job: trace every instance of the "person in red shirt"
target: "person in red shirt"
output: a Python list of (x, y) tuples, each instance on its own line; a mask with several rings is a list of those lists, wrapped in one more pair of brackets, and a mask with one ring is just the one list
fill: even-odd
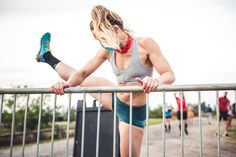
[(184, 129), (186, 135), (188, 135), (188, 133), (187, 126), (188, 128), (187, 119), (187, 108), (185, 98), (184, 93), (182, 93), (182, 98), (181, 102), (180, 99), (176, 94), (175, 92), (174, 95), (176, 100), (177, 106), (177, 118), (179, 121), (179, 129), (181, 132), (181, 105), (179, 104), (182, 104), (183, 117)]
[(222, 118), (223, 119), (225, 124), (224, 132), (224, 136), (229, 136), (228, 131), (228, 112), (230, 104), (230, 102), (228, 98), (227, 97), (227, 92), (224, 92), (224, 96), (219, 97), (219, 110), (220, 114), (219, 117), (220, 122)]

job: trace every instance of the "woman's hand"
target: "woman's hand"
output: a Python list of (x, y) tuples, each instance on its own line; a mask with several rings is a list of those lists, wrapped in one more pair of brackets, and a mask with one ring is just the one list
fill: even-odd
[(152, 91), (156, 90), (157, 86), (158, 88), (159, 82), (157, 79), (154, 79), (151, 77), (146, 76), (145, 78), (141, 79), (140, 78), (136, 78), (136, 81), (142, 85), (142, 88), (145, 93), (148, 93)]
[(65, 88), (69, 88), (70, 87), (69, 83), (65, 82), (59, 82), (57, 83), (52, 86), (51, 87), (52, 91), (56, 93), (58, 95), (64, 95), (64, 90)]

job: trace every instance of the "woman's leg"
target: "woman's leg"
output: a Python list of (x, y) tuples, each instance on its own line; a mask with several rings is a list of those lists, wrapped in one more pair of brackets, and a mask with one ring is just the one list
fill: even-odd
[[(40, 44), (40, 49), (36, 57), (36, 60), (39, 62), (47, 63), (49, 65), (55, 70), (62, 79), (66, 81), (71, 75), (71, 74), (75, 72), (76, 70), (68, 65), (62, 62), (54, 56), (51, 54), (50, 45), (51, 35), (50, 33), (46, 33), (42, 36)], [(90, 76), (84, 80), (81, 84), (80, 86), (87, 86), (85, 87), (92, 86), (114, 86), (114, 84), (110, 81), (100, 77)], [(101, 104), (105, 107), (107, 108), (112, 109), (112, 94), (110, 93), (103, 93), (101, 97)], [(91, 93), (92, 96), (97, 100), (99, 100), (100, 95), (97, 93)]]
[[(92, 75), (88, 77), (79, 85), (82, 87), (102, 86), (114, 86), (115, 84), (108, 80), (104, 78), (100, 77), (92, 76)], [(75, 69), (66, 64), (62, 62), (60, 62), (55, 66), (55, 70), (62, 79), (66, 81), (70, 76), (70, 75), (76, 71)], [(102, 93), (101, 98), (101, 104), (105, 107), (109, 109), (112, 109), (112, 94), (110, 93)], [(100, 96), (99, 93), (90, 93), (90, 95), (94, 97), (98, 101)]]
[(185, 120), (184, 121), (184, 130), (186, 135), (188, 135), (188, 131), (187, 126), (188, 128), (188, 123), (187, 119)]
[(171, 118), (167, 118), (166, 121), (167, 119), (167, 132), (170, 133), (171, 129), (171, 123), (170, 125)]
[(232, 117), (233, 116), (228, 116), (228, 120), (227, 127), (228, 131), (231, 130)]
[[(121, 157), (129, 157), (129, 124), (127, 124), (125, 123), (120, 121), (119, 123), (120, 141), (120, 151)], [(141, 148), (143, 137), (143, 129), (135, 126), (132, 126), (132, 157), (140, 157), (141, 152)]]

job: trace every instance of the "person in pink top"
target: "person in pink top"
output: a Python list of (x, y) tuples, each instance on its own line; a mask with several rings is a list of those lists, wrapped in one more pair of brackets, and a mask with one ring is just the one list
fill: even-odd
[(181, 101), (180, 96), (179, 98), (175, 92), (174, 95), (176, 100), (177, 106), (177, 118), (179, 121), (179, 129), (181, 132), (181, 103), (183, 107), (182, 106), (183, 116), (184, 130), (186, 135), (188, 135), (188, 133), (187, 126), (188, 128), (187, 119), (187, 108), (185, 98), (184, 93), (182, 93), (182, 99)]
[(227, 92), (224, 92), (224, 96), (219, 97), (218, 102), (219, 100), (219, 113), (220, 111), (219, 118), (220, 122), (223, 119), (225, 125), (224, 130), (224, 136), (229, 136), (228, 131), (228, 112), (230, 104), (230, 102), (228, 98), (227, 97)]

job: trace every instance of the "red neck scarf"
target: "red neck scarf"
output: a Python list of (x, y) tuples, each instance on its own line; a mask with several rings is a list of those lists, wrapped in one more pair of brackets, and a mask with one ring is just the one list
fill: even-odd
[(126, 53), (130, 48), (132, 44), (132, 40), (133, 41), (131, 36), (127, 33), (128, 37), (128, 40), (124, 48), (120, 50), (118, 49), (115, 50), (115, 52), (122, 53)]

